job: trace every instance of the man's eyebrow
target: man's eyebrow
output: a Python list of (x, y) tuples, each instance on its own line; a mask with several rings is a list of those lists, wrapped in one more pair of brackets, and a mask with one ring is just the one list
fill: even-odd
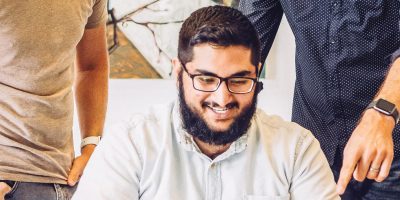
[(238, 72), (231, 75), (230, 77), (240, 77), (249, 75), (253, 73), (253, 72), (247, 70), (243, 70), (243, 71)]
[[(252, 72), (248, 70), (242, 70), (244, 71), (240, 71), (233, 74), (227, 77), (239, 77), (246, 76), (253, 73), (254, 72)], [(196, 73), (205, 75), (218, 76), (218, 75), (212, 72), (210, 72), (206, 70), (196, 69), (195, 71)]]
[(207, 75), (217, 76), (217, 74), (210, 72), (206, 70), (197, 69), (194, 71), (198, 74)]

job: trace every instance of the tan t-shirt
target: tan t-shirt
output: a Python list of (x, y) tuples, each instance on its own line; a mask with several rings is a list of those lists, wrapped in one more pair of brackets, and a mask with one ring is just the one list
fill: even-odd
[(74, 157), (72, 137), (73, 97), (72, 88), (76, 47), (83, 35), (85, 28), (92, 28), (104, 23), (107, 17), (106, 0), (34, 0), (21, 1), (17, 0), (0, 0), (0, 180), (7, 180), (65, 184)]

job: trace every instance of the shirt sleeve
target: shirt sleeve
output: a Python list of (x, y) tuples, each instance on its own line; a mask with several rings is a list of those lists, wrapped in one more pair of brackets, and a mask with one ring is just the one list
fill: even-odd
[(269, 52), (278, 29), (283, 15), (283, 11), (281, 5), (278, 0), (241, 0), (239, 3), (239, 9), (244, 15), (248, 17), (257, 31), (260, 39), (261, 45), (261, 61), (264, 62)]
[(95, 2), (92, 9), (93, 11), (89, 18), (85, 27), (85, 28), (89, 29), (90, 28), (94, 28), (101, 24), (105, 24), (108, 16), (107, 7), (107, 0), (95, 0)]
[(333, 175), (326, 158), (321, 149), (319, 143), (308, 130), (306, 136), (301, 140), (299, 142), (296, 148), (296, 154), (294, 167), (294, 171), (291, 184), (290, 191), (292, 200), (301, 200), (305, 199), (322, 200), (339, 200), (340, 198), (336, 192), (336, 186)]
[(393, 53), (391, 59), (391, 63), (393, 63), (396, 59), (400, 57), (400, 47), (398, 50)]
[(139, 186), (140, 174), (142, 167), (140, 158), (136, 147), (130, 136), (128, 127), (122, 124), (111, 129), (109, 134), (106, 134), (92, 155), (78, 185), (78, 187), (72, 199), (75, 200), (85, 200), (89, 199), (104, 200), (126, 199), (135, 200), (139, 200)]

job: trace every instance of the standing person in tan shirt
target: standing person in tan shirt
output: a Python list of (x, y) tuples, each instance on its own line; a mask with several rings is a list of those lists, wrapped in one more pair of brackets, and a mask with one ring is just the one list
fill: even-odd
[[(0, 199), (13, 200), (38, 199), (42, 200), (59, 199), (70, 199), (81, 174), (94, 149), (103, 129), (106, 109), (108, 81), (108, 60), (105, 33), (105, 24), (107, 17), (106, 0), (90, 0), (48, 1), (44, 0), (28, 1), (12, 1), (0, 0), (0, 161)], [(73, 149), (72, 124), (73, 119), (74, 97), (78, 113), (81, 133), (84, 143), (79, 157), (75, 158)]]

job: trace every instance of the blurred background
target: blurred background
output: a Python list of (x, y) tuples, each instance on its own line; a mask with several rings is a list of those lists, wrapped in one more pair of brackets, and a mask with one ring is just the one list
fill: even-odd
[[(111, 78), (116, 79), (137, 78), (156, 79), (160, 78), (169, 80), (171, 71), (171, 59), (177, 56), (177, 49), (178, 33), (181, 25), (186, 18), (194, 11), (202, 7), (218, 4), (237, 8), (240, 0), (109, 0), (108, 7), (109, 12), (108, 33), (108, 43), (110, 50)], [(294, 40), (289, 28), (285, 19), (284, 19), (267, 62), (265, 77), (271, 79), (276, 79), (281, 74), (285, 74), (286, 79), (284, 83), (287, 83), (287, 77), (294, 77)], [(284, 71), (278, 71), (278, 66)]]

